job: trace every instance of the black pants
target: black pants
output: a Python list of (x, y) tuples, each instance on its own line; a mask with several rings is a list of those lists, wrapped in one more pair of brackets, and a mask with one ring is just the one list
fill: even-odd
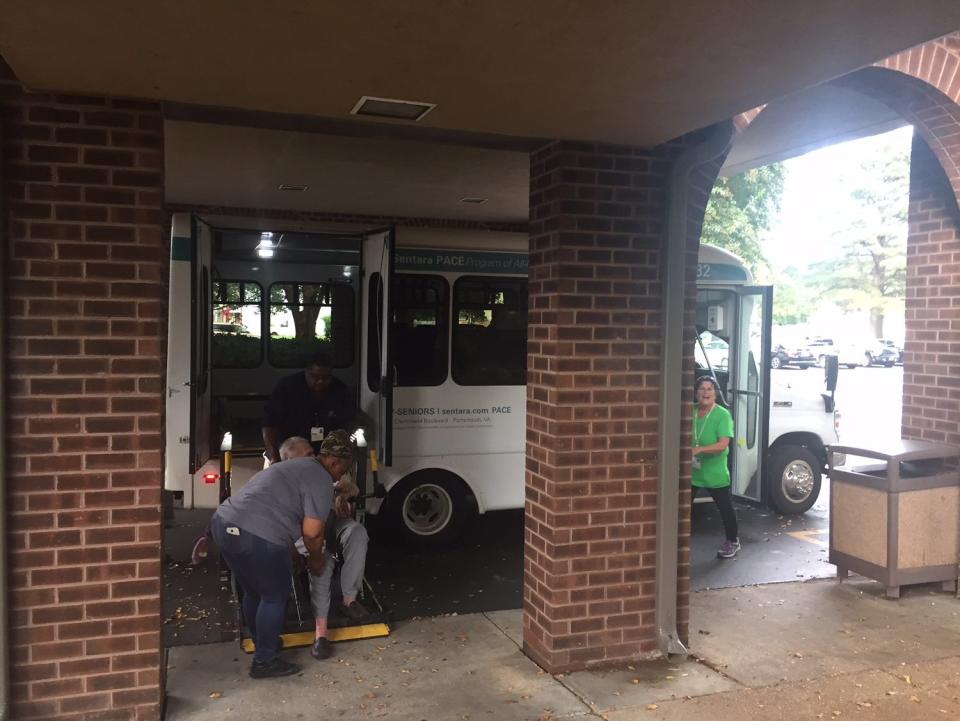
[(722, 488), (705, 488), (694, 486), (692, 498), (696, 498), (699, 491), (703, 490), (708, 492), (719, 509), (724, 527), (727, 540), (732, 541), (738, 540), (738, 523), (736, 513), (733, 504), (731, 487), (727, 486)]

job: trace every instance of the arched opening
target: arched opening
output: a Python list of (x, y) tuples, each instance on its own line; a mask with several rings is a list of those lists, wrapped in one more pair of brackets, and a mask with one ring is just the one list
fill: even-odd
[[(727, 160), (727, 171), (752, 167), (741, 145), (754, 132), (754, 165), (802, 153), (820, 143), (814, 138), (795, 137), (793, 142), (774, 142), (774, 121), (779, 120), (785, 129), (828, 121), (839, 123), (823, 135), (845, 137), (844, 118), (854, 135), (870, 135), (905, 123), (914, 127), (909, 174), (909, 201), (907, 213), (902, 403), (902, 415), (892, 423), (903, 438), (945, 443), (957, 443), (960, 400), (954, 378), (960, 347), (953, 343), (953, 313), (960, 281), (952, 260), (960, 244), (960, 215), (956, 209), (960, 189), (960, 77), (957, 73), (960, 60), (955, 36), (888, 59), (878, 67), (867, 68), (820, 87), (738, 116), (734, 121), (738, 134)], [(725, 663), (724, 643), (762, 643), (763, 635), (776, 634), (789, 638), (791, 625), (826, 617), (822, 625), (833, 633), (851, 634), (829, 610), (809, 606), (819, 598), (814, 583), (779, 588), (762, 586), (747, 590), (701, 593), (696, 576), (697, 513), (693, 513), (691, 625), (688, 632), (692, 647), (712, 662)], [(818, 105), (822, 117), (797, 118), (796, 112), (803, 107), (804, 95), (807, 101), (857, 97), (860, 109), (870, 111), (860, 118)], [(820, 542), (822, 549), (811, 546), (813, 552), (825, 551), (827, 536), (799, 529), (800, 522), (775, 518), (778, 534), (794, 536), (797, 543)], [(806, 664), (806, 651), (798, 648), (789, 670), (781, 668), (771, 682), (786, 678)], [(736, 679), (740, 673), (755, 682), (767, 671), (750, 671), (745, 666), (729, 671)], [(856, 588), (870, 597), (883, 594), (883, 586), (864, 584)], [(881, 634), (861, 636), (863, 640), (881, 647), (885, 642)], [(788, 562), (779, 581), (794, 580), (794, 570)], [(886, 378), (873, 387), (898, 394)], [(734, 635), (716, 632), (731, 623), (739, 629)], [(760, 537), (761, 555), (772, 543)], [(823, 576), (832, 575), (833, 568), (825, 563)], [(834, 589), (834, 584), (820, 584), (823, 588)]]

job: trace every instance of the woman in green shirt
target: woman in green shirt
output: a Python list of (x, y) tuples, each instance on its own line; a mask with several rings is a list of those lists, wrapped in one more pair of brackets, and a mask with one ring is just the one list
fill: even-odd
[(727, 462), (730, 442), (734, 435), (733, 419), (728, 410), (716, 403), (718, 389), (715, 380), (709, 376), (697, 378), (696, 391), (696, 403), (693, 422), (693, 460), (692, 481), (694, 498), (701, 487), (708, 491), (719, 509), (727, 538), (718, 551), (718, 556), (722, 558), (733, 558), (740, 549), (737, 519), (732, 500), (731, 479)]

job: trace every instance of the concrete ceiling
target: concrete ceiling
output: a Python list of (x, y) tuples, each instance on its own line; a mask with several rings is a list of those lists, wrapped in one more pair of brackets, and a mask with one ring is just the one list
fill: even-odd
[(420, 121), (421, 126), (518, 137), (589, 139), (650, 146), (844, 73), (960, 27), (960, 3), (955, 0), (808, 0), (801, 2), (686, 0), (670, 3), (639, 0), (544, 0), (438, 3), (433, 0), (327, 2), (232, 0), (175, 0), (136, 4), (124, 0), (6, 0), (0, 12), (0, 51), (29, 88), (161, 99), (179, 102), (346, 119), (361, 95), (435, 102), (436, 108)]
[[(528, 152), (389, 138), (346, 136), (317, 132), (299, 132), (167, 119), (165, 128), (166, 198), (171, 203), (309, 211), (319, 209), (343, 213), (525, 223), (528, 217), (529, 163)], [(797, 156), (821, 147), (890, 130), (905, 124), (905, 120), (880, 102), (845, 88), (826, 83), (774, 101), (737, 137), (721, 173), (727, 175)], [(281, 183), (308, 185), (305, 192), (280, 191)], [(487, 199), (479, 205), (460, 202), (467, 196)]]
[[(528, 216), (529, 157), (527, 153), (444, 144), (377, 138), (362, 138), (166, 120), (165, 127), (166, 202), (286, 210), (322, 210), (343, 213), (526, 223)], [(308, 185), (306, 192), (280, 191), (279, 184)], [(483, 204), (461, 203), (464, 197), (484, 198)]]
[(734, 175), (743, 171), (800, 155), (822, 147), (884, 132), (908, 124), (902, 117), (885, 105), (857, 92), (830, 84), (825, 84), (776, 100), (764, 109), (736, 139), (721, 172), (722, 175)]

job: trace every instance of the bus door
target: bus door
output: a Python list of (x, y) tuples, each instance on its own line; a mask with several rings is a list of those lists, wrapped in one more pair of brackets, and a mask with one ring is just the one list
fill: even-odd
[(376, 449), (380, 463), (388, 467), (392, 462), (392, 431), (394, 370), (391, 348), (391, 317), (392, 309), (390, 289), (394, 263), (394, 230), (390, 228), (364, 235), (362, 246), (363, 295), (366, 308), (362, 318), (362, 331), (361, 354), (363, 366), (360, 384), (361, 409), (375, 422), (373, 438), (368, 438), (371, 447)]
[(729, 401), (735, 429), (732, 475), (733, 494), (757, 502), (762, 502), (762, 482), (767, 441), (769, 414), (769, 356), (772, 313), (772, 287), (737, 287), (737, 307), (734, 338), (730, 361), (731, 371), (729, 378)]
[(196, 216), (191, 217), (192, 252), (191, 256), (192, 276), (191, 305), (191, 336), (194, 340), (191, 353), (190, 390), (190, 462), (189, 473), (194, 474), (213, 454), (211, 431), (211, 341), (210, 308), (211, 277), (213, 246), (213, 229), (205, 222)]

